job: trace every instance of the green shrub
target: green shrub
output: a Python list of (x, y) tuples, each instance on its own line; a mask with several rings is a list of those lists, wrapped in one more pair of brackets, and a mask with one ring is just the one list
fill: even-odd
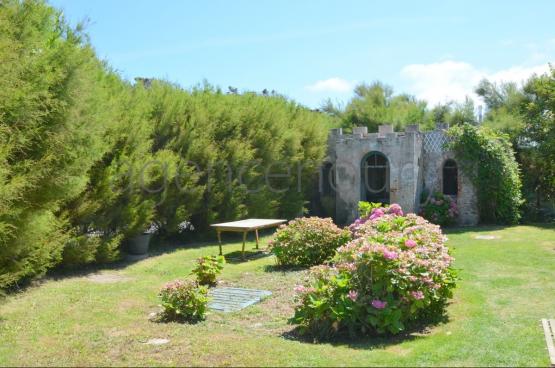
[(120, 246), (124, 235), (118, 234), (110, 234), (102, 237), (101, 242), (97, 250), (95, 257), (95, 262), (100, 263), (100, 264), (113, 262), (119, 260), (121, 257)]
[(321, 264), (331, 259), (334, 255), (338, 247), (343, 245), (350, 240), (350, 235), (347, 230), (343, 230), (337, 227), (330, 218), (325, 218), (311, 217), (309, 218), (299, 218), (291, 221), (286, 225), (282, 225), (276, 232), (269, 245), (270, 250), (276, 257), (278, 264), (284, 266), (299, 266), (303, 267)]
[(382, 207), (382, 203), (378, 203), (363, 201), (359, 201), (358, 204), (358, 208), (359, 218), (362, 218), (370, 216), (372, 212), (375, 208), (380, 208)]
[(399, 333), (414, 323), (441, 315), (455, 285), (455, 273), (451, 266), (453, 260), (444, 244), (445, 239), (439, 227), (414, 214), (397, 215), (395, 211), (374, 211), (375, 216), (356, 228), (354, 240), (339, 248), (331, 266), (325, 265), (313, 267), (305, 283), (296, 287), (298, 305), (290, 322), (300, 326), (301, 332), (310, 334), (317, 339), (327, 339), (347, 331), (351, 336), (368, 334)]
[(458, 210), (456, 201), (447, 196), (443, 195), (442, 193), (436, 192), (426, 202), (421, 204), (420, 215), (431, 222), (443, 226), (447, 226), (455, 224), (458, 216)]
[(192, 270), (192, 274), (196, 275), (197, 280), (200, 285), (206, 285), (211, 286), (216, 284), (217, 275), (219, 275), (222, 271), (226, 262), (224, 256), (203, 256), (205, 257), (200, 257), (197, 261), (196, 267)]
[(96, 258), (96, 254), (101, 242), (99, 237), (91, 237), (84, 235), (76, 237), (73, 237), (65, 244), (62, 255), (62, 265), (69, 267), (79, 266), (94, 262)]
[(176, 280), (166, 284), (161, 290), (159, 294), (161, 301), (162, 312), (160, 314), (160, 319), (166, 321), (192, 322), (196, 322), (204, 319), (205, 317), (208, 301), (208, 292), (205, 286), (198, 286), (197, 282), (190, 280)]
[(474, 184), (477, 194), (480, 220), (487, 223), (496, 223), (513, 224), (518, 223), (520, 216), (520, 208), (523, 202), (521, 190), (522, 185), (518, 165), (511, 145), (507, 135), (497, 133), (485, 127), (478, 127), (467, 124), (449, 129), (449, 134), (452, 138), (450, 146), (460, 160), (462, 169)]

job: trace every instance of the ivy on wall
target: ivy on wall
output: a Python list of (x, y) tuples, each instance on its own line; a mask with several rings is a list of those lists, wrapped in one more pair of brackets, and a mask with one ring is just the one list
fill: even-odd
[(521, 190), (522, 185), (518, 165), (508, 137), (485, 127), (478, 127), (468, 124), (453, 127), (447, 132), (452, 139), (449, 144), (449, 148), (455, 152), (461, 164), (461, 168), (470, 179), (477, 190), (478, 204), (481, 222), (489, 223), (512, 224), (518, 223), (520, 216), (520, 207), (523, 202)]

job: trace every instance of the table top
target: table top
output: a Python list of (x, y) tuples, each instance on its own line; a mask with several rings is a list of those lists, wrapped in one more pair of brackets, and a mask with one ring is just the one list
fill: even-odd
[(247, 219), (243, 220), (214, 224), (209, 226), (214, 227), (220, 229), (225, 229), (248, 230), (260, 229), (262, 228), (276, 226), (283, 223), (287, 222), (287, 220), (281, 219)]

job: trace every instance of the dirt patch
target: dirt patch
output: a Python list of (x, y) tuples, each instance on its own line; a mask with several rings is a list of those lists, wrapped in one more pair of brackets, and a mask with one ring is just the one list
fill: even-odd
[(473, 239), (484, 240), (493, 240), (502, 238), (500, 236), (492, 235), (477, 235), (473, 237), (475, 238)]
[(163, 345), (169, 343), (170, 340), (169, 339), (161, 338), (151, 338), (153, 339), (149, 339), (145, 344), (150, 345)]
[(132, 278), (120, 274), (114, 273), (95, 273), (85, 277), (85, 279), (91, 282), (98, 283), (110, 283), (125, 282), (133, 280)]

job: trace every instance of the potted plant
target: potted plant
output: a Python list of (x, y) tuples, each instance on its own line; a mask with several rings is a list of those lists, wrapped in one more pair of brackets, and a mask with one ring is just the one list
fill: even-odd
[(128, 252), (134, 255), (143, 255), (148, 253), (150, 241), (153, 234), (155, 234), (159, 229), (159, 225), (155, 223), (151, 223), (149, 227), (139, 235), (136, 236), (130, 239), (129, 243)]

